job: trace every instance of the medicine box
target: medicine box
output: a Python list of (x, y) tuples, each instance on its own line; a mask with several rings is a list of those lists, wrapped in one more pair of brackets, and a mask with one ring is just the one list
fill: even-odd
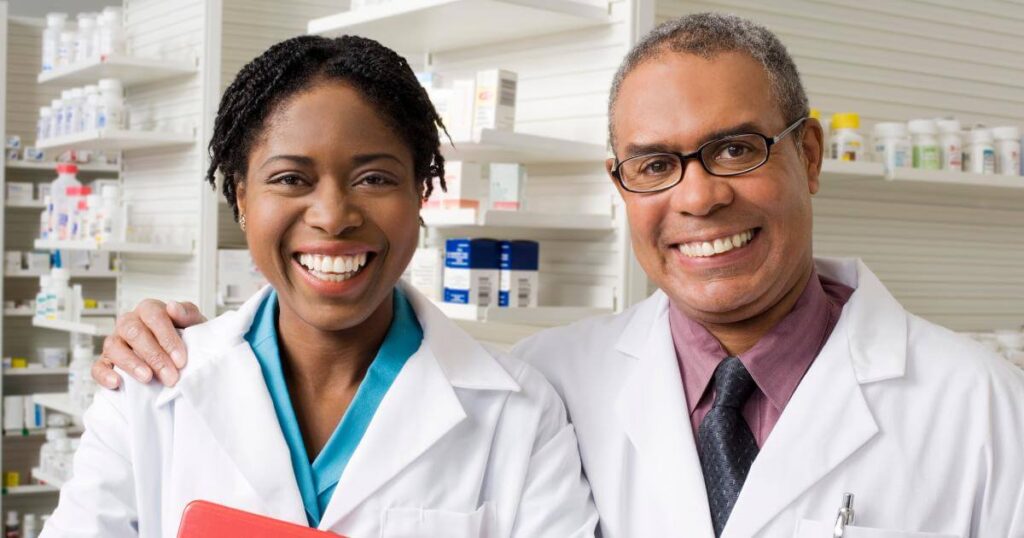
[(539, 264), (539, 243), (532, 241), (502, 241), (500, 247), (500, 280), (499, 307), (534, 307), (538, 306)]
[(451, 91), (447, 105), (447, 119), (446, 126), (452, 141), (469, 141), (473, 139), (474, 129), (474, 121), (476, 94), (476, 81), (472, 79), (457, 79), (452, 82)]
[(25, 258), (25, 267), (30, 273), (41, 274), (50, 270), (51, 262), (51, 255), (47, 252), (26, 252), (24, 256)]
[(51, 193), (51, 189), (52, 185), (49, 183), (37, 183), (36, 186), (36, 199), (40, 201), (44, 201)]
[(412, 259), (403, 276), (407, 283), (426, 297), (435, 301), (442, 301), (443, 295), (444, 251), (440, 248), (431, 248), (418, 248), (414, 253)]
[(474, 110), (473, 132), (478, 133), (484, 129), (490, 129), (506, 131), (514, 131), (517, 84), (517, 76), (514, 72), (498, 69), (493, 69), (478, 72), (476, 78), (476, 96)]
[(478, 163), (455, 161), (445, 163), (445, 179), (447, 191), (436, 190), (424, 207), (439, 207), (443, 209), (461, 209), (466, 208), (479, 209), (488, 207), (489, 191), (489, 183), (483, 176), (482, 166)]
[(497, 304), (497, 291), (499, 280), (499, 242), (491, 239), (454, 238), (446, 240), (444, 278), (444, 301), (449, 303), (477, 305), (483, 307), (493, 306)]
[(27, 147), (23, 149), (24, 161), (37, 162), (42, 162), (45, 158), (45, 152), (39, 148), (33, 147)]
[(6, 196), (8, 202), (17, 203), (25, 203), (34, 201), (35, 187), (35, 183), (29, 182), (17, 182), (11, 181), (6, 183)]
[(267, 282), (253, 262), (250, 253), (247, 249), (220, 249), (218, 253), (218, 266), (217, 297), (219, 305), (228, 305), (241, 303), (260, 290)]
[(489, 169), (489, 196), (491, 209), (516, 211), (524, 209), (524, 197), (526, 178), (526, 171), (523, 165), (512, 163), (491, 163)]
[(26, 396), (3, 396), (3, 429), (8, 432), (15, 431), (19, 431), (24, 427), (25, 407)]
[(16, 135), (11, 135), (7, 137), (5, 145), (6, 149), (20, 149), (22, 146), (22, 142), (20, 136)]

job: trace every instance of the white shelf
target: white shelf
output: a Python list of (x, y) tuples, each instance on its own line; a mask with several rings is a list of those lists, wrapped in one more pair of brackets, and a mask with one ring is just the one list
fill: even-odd
[(13, 309), (3, 309), (3, 316), (8, 317), (32, 317), (35, 313), (34, 309), (26, 308), (17, 308)]
[(578, 162), (601, 163), (607, 156), (607, 151), (604, 145), (592, 144), (513, 132), (485, 129), (476, 139), (469, 141), (454, 141), (454, 147), (444, 138), (442, 142), (443, 153), (447, 159), (478, 162), (507, 162), (527, 164), (559, 162)]
[(906, 168), (897, 168), (889, 178), (891, 181), (918, 182), (937, 184), (1013, 189), (1024, 189), (1024, 177), (1020, 176), (989, 175), (969, 173), (965, 172), (926, 170)]
[[(108, 271), (73, 271), (69, 274), (72, 279), (109, 279), (118, 277), (118, 271), (106, 270)], [(49, 269), (45, 272), (41, 273), (35, 273), (26, 271), (16, 272), (8, 272), (3, 275), (7, 278), (37, 278), (50, 274)]]
[(49, 368), (41, 367), (30, 367), (26, 368), (10, 368), (3, 370), (3, 377), (19, 377), (42, 376), (54, 375), (67, 376), (69, 373), (69, 367), (63, 367)]
[(136, 254), (144, 254), (165, 257), (191, 257), (193, 253), (192, 245), (151, 244), (147, 243), (123, 242), (113, 242), (99, 243), (89, 240), (67, 241), (37, 239), (34, 243), (34, 248), (38, 250), (70, 250), (101, 251)]
[[(3, 435), (5, 439), (23, 439), (44, 438), (45, 436), (46, 428), (40, 428), (36, 429), (11, 431), (5, 431)], [(84, 430), (79, 427), (66, 428), (68, 435), (81, 435)]]
[(84, 62), (60, 67), (48, 72), (40, 73), (37, 77), (38, 84), (59, 83), (68, 87), (87, 84), (95, 84), (99, 79), (110, 78), (118, 79), (125, 87), (194, 74), (198, 71), (194, 63), (155, 58), (141, 58), (116, 54), (98, 56)]
[(562, 230), (611, 231), (613, 227), (611, 215), (591, 214), (573, 214), (533, 213), (525, 211), (508, 211), (488, 210), (481, 213), (474, 209), (431, 209), (422, 209), (421, 215), (426, 225), (439, 228), (477, 226), (490, 227)]
[(1024, 176), (984, 175), (957, 171), (927, 170), (908, 168), (897, 168), (890, 174), (886, 173), (882, 163), (868, 162), (850, 162), (827, 159), (822, 164), (822, 175), (825, 180), (848, 181), (872, 181), (881, 182), (885, 181), (908, 188), (928, 188), (940, 186), (954, 189), (957, 194), (968, 194), (973, 190), (1005, 189), (1009, 192), (1018, 191), (1024, 194)]
[(115, 151), (169, 147), (189, 145), (195, 143), (195, 138), (191, 133), (187, 134), (167, 132), (126, 130), (122, 129), (94, 129), (75, 134), (57, 137), (36, 142), (36, 147), (43, 150), (64, 150), (69, 149)]
[[(14, 161), (8, 160), (5, 164), (6, 168), (12, 170), (22, 170), (47, 171), (56, 173), (56, 167), (59, 163), (51, 161), (40, 162), (34, 161)], [(77, 165), (78, 169), (78, 173), (109, 173), (118, 174), (120, 171), (120, 164), (71, 163)]]
[(45, 408), (65, 414), (78, 419), (82, 419), (83, 411), (72, 405), (68, 393), (41, 393), (32, 395), (33, 403)]
[(113, 333), (115, 321), (114, 317), (82, 317), (83, 321), (78, 323), (62, 320), (50, 320), (38, 317), (32, 317), (32, 326), (73, 333), (97, 336), (106, 336)]
[(31, 473), (32, 477), (37, 480), (55, 488), (59, 488), (63, 486), (64, 482), (56, 477), (42, 472), (40, 468), (32, 468)]
[(5, 495), (14, 496), (41, 494), (51, 494), (59, 492), (59, 488), (48, 485), (24, 485), (10, 488), (4, 488)]
[(44, 202), (39, 200), (23, 201), (15, 201), (7, 200), (5, 203), (5, 207), (12, 209), (36, 209), (40, 210), (46, 207)]
[(438, 302), (433, 303), (447, 316), (454, 320), (507, 324), (541, 327), (551, 327), (565, 325), (589, 317), (610, 314), (613, 310), (605, 308), (544, 306), (524, 308), (478, 307), (480, 306)]
[(347, 34), (374, 39), (391, 48), (404, 53), (434, 52), (526, 38), (608, 24), (610, 20), (607, 7), (600, 7), (570, 0), (402, 0), (353, 10), (311, 20), (307, 26), (308, 33), (336, 37)]

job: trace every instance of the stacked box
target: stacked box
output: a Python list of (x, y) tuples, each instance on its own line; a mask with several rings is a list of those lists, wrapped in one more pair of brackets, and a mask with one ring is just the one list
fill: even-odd
[(498, 241), (487, 239), (454, 238), (446, 241), (444, 279), (444, 302), (475, 305), (485, 307), (496, 305), (499, 280), (499, 271), (500, 245)]
[(538, 303), (539, 267), (539, 244), (534, 241), (502, 241), (500, 247), (500, 280), (499, 307), (536, 307)]

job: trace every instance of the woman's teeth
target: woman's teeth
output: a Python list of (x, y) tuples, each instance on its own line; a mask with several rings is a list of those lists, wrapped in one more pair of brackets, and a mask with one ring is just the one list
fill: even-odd
[(352, 277), (367, 263), (367, 252), (351, 256), (326, 256), (311, 254), (300, 254), (297, 258), (299, 263), (309, 271), (315, 277), (321, 280), (333, 282), (338, 282), (346, 280)]
[(681, 253), (690, 258), (698, 258), (709, 257), (724, 253), (745, 246), (750, 242), (754, 235), (754, 230), (750, 230), (727, 237), (719, 238), (709, 242), (702, 242), (682, 243), (678, 247)]

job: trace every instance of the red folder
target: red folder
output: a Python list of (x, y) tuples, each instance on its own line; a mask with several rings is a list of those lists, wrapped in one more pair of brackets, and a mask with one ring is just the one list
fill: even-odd
[(324, 538), (328, 537), (339, 538), (337, 534), (322, 531), (200, 500), (189, 503), (184, 510), (180, 524), (177, 538), (243, 537), (248, 538)]

